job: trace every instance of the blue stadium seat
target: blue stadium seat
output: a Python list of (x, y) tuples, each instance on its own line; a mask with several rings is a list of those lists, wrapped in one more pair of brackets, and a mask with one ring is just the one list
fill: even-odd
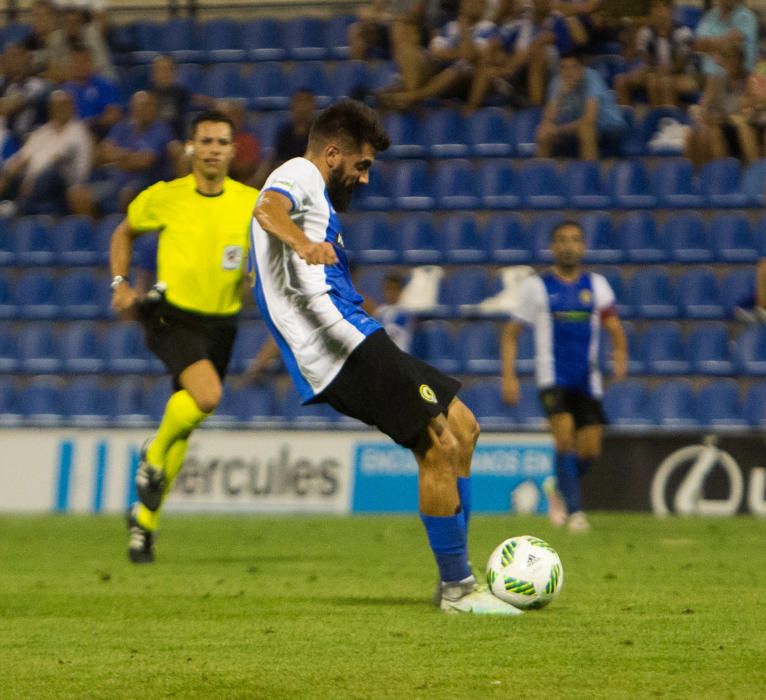
[(750, 206), (756, 206), (763, 207), (766, 203), (766, 159), (759, 159), (749, 164), (746, 168), (742, 176), (741, 187), (742, 192), (748, 197)]
[(518, 209), (521, 203), (521, 185), (516, 171), (510, 162), (504, 160), (485, 162), (479, 172), (480, 185), (479, 189), (482, 205), (489, 209)]
[(121, 323), (110, 327), (105, 339), (105, 350), (108, 372), (116, 374), (145, 374), (150, 370), (151, 360), (145, 348), (142, 330), (138, 323)]
[(199, 92), (204, 78), (205, 72), (202, 64), (190, 63), (182, 63), (177, 66), (177, 76), (178, 82), (184, 86), (188, 90), (192, 92)]
[(482, 263), (487, 262), (487, 252), (485, 244), (477, 230), (476, 216), (470, 215), (457, 215), (448, 217), (440, 227), (446, 262), (451, 263)]
[(698, 213), (685, 213), (681, 214), (674, 214), (668, 217), (661, 228), (660, 239), (666, 243), (671, 261), (682, 263), (701, 263), (712, 262), (714, 258), (713, 246), (702, 216)]
[(91, 218), (82, 216), (67, 216), (60, 219), (53, 231), (52, 236), (58, 263), (65, 266), (72, 266), (85, 265), (92, 266), (99, 265), (102, 261), (101, 253), (95, 248), (95, 232)]
[(707, 204), (715, 208), (732, 207), (743, 207), (749, 205), (748, 196), (740, 190), (740, 173), (741, 165), (739, 160), (735, 158), (724, 158), (704, 164), (700, 172), (700, 184), (701, 192)]
[(501, 429), (510, 427), (517, 423), (514, 408), (505, 403), (502, 398), (500, 382), (499, 378), (481, 380), (471, 383), (468, 387), (461, 391), (461, 399), (475, 415), (482, 427)]
[(12, 22), (8, 22), (2, 29), (2, 34), (3, 48), (4, 48), (12, 44), (19, 44), (32, 34), (33, 29), (31, 25), (26, 23)]
[(9, 220), (4, 218), (0, 217), (0, 267), (14, 266), (16, 263), (16, 243), (12, 233)]
[(55, 300), (59, 307), (61, 316), (66, 319), (96, 319), (106, 317), (108, 313), (109, 296), (107, 290), (109, 281), (104, 277), (98, 278), (90, 271), (75, 271), (67, 273), (57, 281), (55, 293)]
[(385, 88), (389, 88), (397, 79), (398, 70), (395, 63), (390, 61), (388, 62), (382, 61), (369, 67), (370, 70), (368, 88), (371, 93)]
[(348, 37), (348, 32), (350, 25), (356, 21), (355, 15), (336, 15), (327, 19), (325, 30), (326, 41), (330, 51), (330, 58), (347, 60), (350, 52)]
[(291, 97), (288, 82), (283, 72), (281, 64), (277, 62), (266, 62), (253, 65), (252, 70), (243, 77), (243, 88), (244, 94), (247, 98), (249, 107), (256, 110), (285, 109), (289, 106)]
[(76, 426), (91, 427), (107, 424), (111, 418), (111, 412), (112, 392), (104, 389), (99, 379), (95, 377), (81, 377), (71, 382), (62, 392), (64, 403), (64, 413), (68, 424)]
[(515, 409), (515, 413), (518, 423), (522, 426), (529, 429), (539, 429), (546, 426), (547, 422), (542, 409), (539, 398), (539, 391), (534, 381), (521, 380), (521, 398), (519, 404)]
[(142, 381), (136, 377), (124, 377), (117, 380), (110, 389), (111, 405), (111, 416), (115, 423), (123, 427), (134, 427), (147, 425), (153, 419), (144, 404), (145, 393)]
[(766, 376), (766, 326), (756, 325), (744, 329), (735, 340), (732, 355), (737, 372), (753, 376)]
[(18, 371), (19, 367), (19, 351), (17, 334), (9, 323), (5, 322), (0, 324), (0, 374), (12, 374)]
[(724, 429), (741, 429), (747, 427), (747, 422), (743, 415), (739, 397), (739, 389), (736, 381), (732, 379), (717, 379), (702, 388), (697, 395), (697, 416), (700, 424), (711, 428)]
[(246, 91), (240, 68), (240, 63), (219, 63), (210, 66), (204, 74), (201, 86), (199, 90), (202, 94), (218, 99), (227, 98), (246, 97)]
[(21, 417), (16, 399), (16, 392), (13, 381), (11, 377), (0, 377), (0, 426), (11, 427), (19, 425), (21, 421)]
[(460, 371), (460, 361), (456, 348), (456, 341), (447, 322), (434, 320), (421, 323), (416, 329), (413, 338), (413, 355), (431, 364), (438, 369), (447, 373), (456, 373)]
[(679, 317), (679, 312), (675, 297), (675, 293), (665, 270), (661, 268), (648, 268), (633, 277), (630, 284), (630, 293), (633, 300), (636, 314), (639, 318), (654, 319), (667, 319)]
[(653, 390), (650, 399), (650, 415), (655, 425), (666, 429), (695, 428), (699, 425), (697, 418), (696, 401), (691, 383), (688, 379), (675, 379), (665, 381)]
[(709, 269), (697, 269), (688, 271), (680, 276), (676, 282), (675, 291), (679, 309), (687, 318), (698, 319), (715, 319), (722, 318), (725, 314), (725, 310), (720, 298), (719, 287), (714, 273)]
[(397, 163), (393, 176), (392, 191), (395, 204), (397, 208), (407, 210), (429, 210), (435, 207), (435, 198), (431, 186), (431, 180), (428, 170), (428, 164), (424, 161), (406, 161)]
[(550, 263), (552, 259), (549, 247), (550, 245), (552, 232), (554, 228), (565, 220), (564, 216), (559, 213), (552, 213), (548, 214), (538, 214), (529, 222), (528, 229), (536, 262)]
[[(189, 18), (172, 18), (164, 23), (161, 28), (162, 53), (171, 55), (177, 63), (190, 62), (199, 62), (205, 60), (205, 52), (199, 48), (200, 33), (194, 21)], [(202, 33), (203, 43), (207, 38), (206, 34)], [(232, 60), (242, 60), (242, 57), (229, 59)]]
[(630, 286), (627, 283), (622, 271), (619, 267), (603, 267), (598, 270), (606, 279), (615, 294), (616, 300), (616, 306), (618, 313), (621, 318), (630, 318), (634, 316), (635, 310), (632, 299)]
[(382, 300), (383, 296), (382, 292), (384, 279), (389, 272), (385, 267), (375, 266), (365, 267), (360, 269), (354, 283), (355, 288), (360, 294), (378, 301)]
[(509, 125), (509, 135), (514, 154), (523, 157), (529, 157), (534, 155), (537, 149), (536, 140), (536, 131), (542, 119), (542, 110), (539, 108), (531, 108), (516, 112), (510, 120)]
[(641, 429), (653, 425), (650, 417), (649, 394), (643, 382), (636, 380), (627, 380), (611, 384), (606, 390), (603, 401), (604, 409), (610, 425), (623, 429)]
[(531, 326), (524, 325), (517, 339), (517, 347), (516, 370), (519, 375), (526, 375), (534, 373), (536, 362), (534, 332)]
[(286, 76), (289, 84), (287, 89), (290, 95), (297, 91), (309, 89), (313, 92), (318, 106), (325, 107), (331, 103), (334, 92), (327, 75), (324, 62), (319, 61), (310, 61), (302, 63), (295, 64)]
[(656, 206), (656, 198), (652, 191), (648, 173), (643, 162), (636, 160), (628, 160), (624, 161), (617, 161), (610, 169), (607, 178), (607, 192), (610, 196), (614, 206), (627, 209), (636, 209), (651, 208)]
[(81, 374), (102, 373), (106, 367), (106, 360), (104, 344), (92, 323), (82, 322), (73, 322), (66, 325), (59, 342), (62, 364), (62, 371), (74, 374)]
[(268, 331), (264, 322), (260, 321), (241, 322), (237, 335), (230, 362), (230, 372), (234, 374), (244, 373), (247, 369), (250, 361), (254, 359), (268, 337)]
[(145, 387), (142, 402), (143, 407), (152, 422), (156, 422), (160, 421), (164, 412), (167, 401), (173, 391), (169, 382), (163, 377), (147, 384)]
[(55, 265), (55, 250), (51, 231), (53, 223), (51, 218), (46, 216), (26, 216), (15, 220), (11, 225), (11, 236), (15, 244), (15, 261), (17, 265), (25, 266), (46, 265)]
[(766, 427), (766, 382), (756, 382), (751, 385), (746, 394), (743, 403), (743, 415), (751, 426), (762, 429)]
[(398, 238), (398, 227), (389, 226), (388, 218), (382, 214), (370, 214), (357, 219), (351, 227), (353, 233), (346, 242), (353, 255), (353, 262), (368, 264), (393, 264), (399, 262), (401, 258), (401, 248)]
[(689, 359), (692, 373), (707, 375), (730, 375), (733, 371), (733, 365), (729, 356), (729, 340), (726, 326), (722, 323), (710, 323), (696, 326), (689, 335), (686, 343), (688, 360)]
[(467, 129), (465, 121), (457, 110), (448, 109), (436, 111), (429, 115), (426, 137), (430, 157), (437, 158), (463, 158), (469, 155), (469, 146), (466, 133)]
[(603, 184), (601, 180), (600, 165), (599, 161), (575, 161), (566, 166), (563, 175), (563, 183), (569, 207), (576, 209), (602, 209), (611, 207), (611, 200), (604, 190)]
[(124, 217), (124, 214), (115, 213), (103, 217), (96, 225), (93, 246), (99, 257), (100, 263), (104, 264), (108, 263), (111, 238), (114, 231)]
[(283, 27), (283, 41), (288, 53), (288, 57), (293, 60), (323, 60), (328, 58), (330, 53), (325, 32), (325, 23), (323, 19), (311, 17), (299, 17), (286, 21)]
[(468, 139), (473, 155), (480, 157), (506, 157), (511, 156), (513, 152), (508, 125), (504, 109), (499, 108), (487, 108), (476, 112), (467, 122)]
[(18, 350), (21, 370), (28, 373), (39, 374), (58, 374), (62, 367), (61, 353), (59, 347), (58, 340), (50, 325), (35, 324), (26, 324), (20, 329), (18, 337)]
[(493, 214), (487, 221), (482, 236), (487, 247), (488, 260), (493, 263), (507, 265), (528, 264), (533, 261), (533, 257), (529, 237), (523, 222), (519, 214)]
[(386, 158), (419, 158), (427, 155), (427, 149), (422, 131), (421, 123), (415, 115), (407, 112), (401, 113), (392, 113), (385, 116), (383, 120), (383, 124), (393, 144), (380, 156)]
[(617, 234), (617, 239), (621, 245), (626, 261), (641, 264), (645, 263), (654, 264), (668, 261), (668, 251), (661, 242), (658, 234), (654, 216), (646, 212), (631, 212), (620, 222)]
[(636, 113), (634, 108), (629, 106), (621, 106), (619, 108), (624, 121), (627, 127), (618, 143), (613, 142), (605, 144), (605, 148), (601, 149), (601, 157), (610, 157), (635, 158), (644, 154), (645, 148), (645, 142), (642, 138), (642, 133), (637, 122)]
[(277, 405), (275, 389), (271, 382), (254, 386), (249, 386), (239, 390), (240, 394), (238, 420), (241, 424), (248, 424), (256, 426), (273, 423), (277, 420)]
[[(628, 372), (631, 376), (646, 373), (646, 367), (642, 356), (639, 350), (639, 344), (637, 340), (637, 334), (633, 325), (630, 321), (626, 321), (622, 324), (626, 336), (628, 348)], [(613, 366), (612, 355), (613, 351), (611, 334), (602, 328), (600, 333), (599, 354), (599, 366), (605, 375), (611, 376), (613, 372)]]
[(699, 190), (698, 179), (694, 172), (693, 164), (686, 158), (676, 158), (662, 163), (653, 171), (652, 180), (657, 201), (659, 207), (674, 208), (698, 208), (704, 205), (704, 200)]
[(604, 212), (593, 212), (582, 215), (579, 220), (584, 232), (586, 245), (585, 262), (592, 263), (610, 264), (624, 261), (625, 255), (622, 247), (612, 227), (612, 221), (610, 215)]
[(678, 4), (673, 7), (673, 18), (676, 22), (695, 30), (704, 12), (703, 8), (700, 6), (685, 4)]
[(216, 18), (205, 21), (199, 28), (200, 47), (205, 53), (206, 59), (210, 62), (241, 62), (247, 58), (247, 52), (243, 42), (241, 22), (227, 18)]
[(367, 93), (370, 80), (369, 69), (367, 62), (359, 60), (347, 60), (338, 63), (333, 72), (330, 80), (334, 96), (338, 98), (356, 97), (360, 97)]
[(645, 371), (652, 374), (681, 374), (688, 373), (690, 368), (685, 353), (684, 343), (680, 327), (676, 322), (659, 322), (647, 327), (639, 337), (637, 350), (644, 363)]
[(712, 241), (717, 259), (723, 262), (734, 263), (755, 263), (758, 257), (755, 240), (748, 220), (744, 214), (740, 213), (716, 214), (708, 223)]
[(161, 54), (162, 36), (162, 24), (157, 22), (143, 21), (133, 22), (132, 31), (133, 37), (135, 44), (135, 48), (131, 53), (131, 59), (133, 63), (144, 64), (150, 63)]
[(249, 61), (282, 61), (288, 56), (282, 37), (282, 25), (279, 21), (268, 18), (261, 18), (245, 22), (242, 27), (242, 45), (247, 49)]
[(476, 315), (477, 311), (475, 307), (481, 302), (498, 291), (496, 280), (490, 277), (486, 268), (481, 266), (456, 269), (448, 279), (443, 280), (440, 288), (439, 301), (440, 306), (448, 307), (445, 312), (451, 311), (453, 315), (466, 317)]
[[(264, 157), (270, 157), (274, 155), (278, 133), (280, 129), (287, 119), (286, 113), (279, 111), (274, 111), (270, 112), (262, 112), (258, 115), (254, 125), (252, 125), (253, 130), (261, 144), (263, 151)], [(245, 89), (248, 95), (250, 88), (247, 80), (245, 80)]]
[(462, 371), (468, 374), (488, 374), (497, 376), (501, 373), (500, 350), (498, 327), (494, 322), (488, 321), (472, 322), (463, 327), (458, 334), (457, 342), (460, 354)]
[(751, 268), (749, 269), (731, 271), (722, 278), (720, 286), (721, 294), (721, 301), (727, 314), (730, 315), (734, 310), (738, 306), (746, 299), (753, 299), (755, 295), (755, 270)]
[(297, 392), (291, 383), (282, 398), (280, 411), (285, 420), (295, 427), (314, 428), (328, 428), (337, 422), (339, 414), (326, 403), (303, 405)]
[(49, 377), (35, 377), (23, 388), (17, 393), (17, 404), (26, 424), (43, 427), (60, 425), (63, 421), (63, 414), (64, 404), (60, 380)]
[(229, 385), (225, 385), (220, 403), (213, 414), (205, 421), (206, 427), (213, 428), (225, 428), (234, 426), (238, 423), (241, 410), (240, 401), (240, 392)]
[(381, 164), (370, 170), (368, 184), (358, 188), (355, 192), (354, 197), (352, 201), (355, 208), (371, 211), (389, 211), (393, 206), (393, 199), (391, 194), (389, 185), (391, 177), (391, 168)]
[(518, 174), (524, 206), (534, 209), (561, 209), (565, 207), (566, 201), (563, 183), (553, 159), (535, 159), (525, 162)]
[(41, 270), (37, 271), (28, 271), (21, 274), (18, 279), (14, 291), (14, 300), (17, 306), (17, 314), (20, 318), (32, 320), (37, 319), (55, 319), (59, 313), (59, 309), (54, 299), (54, 286), (53, 277)]
[(473, 209), (479, 207), (479, 198), (477, 182), (477, 174), (468, 160), (449, 160), (437, 164), (433, 174), (434, 190), (436, 197), (436, 206), (440, 209)]
[(766, 257), (766, 215), (754, 221), (752, 227), (753, 231), (754, 243), (759, 257)]
[(16, 317), (18, 312), (18, 307), (15, 301), (11, 286), (10, 277), (5, 274), (0, 274), (0, 319), (12, 319)]
[(402, 250), (402, 257), (405, 263), (413, 265), (438, 264), (443, 261), (443, 252), (441, 244), (433, 230), (431, 217), (426, 215), (407, 216), (399, 225)]

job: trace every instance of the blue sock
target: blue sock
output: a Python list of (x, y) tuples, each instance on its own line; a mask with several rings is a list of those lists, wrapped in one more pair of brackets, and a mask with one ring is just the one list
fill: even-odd
[(584, 476), (590, 470), (591, 464), (591, 460), (589, 459), (578, 458), (578, 472), (580, 477)]
[(565, 502), (569, 514), (582, 510), (579, 479), (578, 464), (578, 458), (576, 452), (567, 452), (563, 453), (557, 452), (556, 457), (555, 465), (558, 487)]
[(468, 530), (471, 509), (471, 484), (470, 477), (457, 477), (457, 486), (461, 508), (465, 521), (466, 533)]
[(431, 548), (434, 554), (439, 570), (440, 577), (443, 582), (453, 582), (460, 581), (472, 575), (471, 569), (468, 565), (465, 522), (462, 512), (452, 516), (429, 516), (421, 513), (421, 519), (425, 527)]

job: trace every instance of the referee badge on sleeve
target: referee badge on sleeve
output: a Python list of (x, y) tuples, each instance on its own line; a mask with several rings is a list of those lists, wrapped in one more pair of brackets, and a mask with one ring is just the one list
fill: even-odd
[(238, 270), (241, 268), (243, 259), (243, 247), (239, 245), (229, 245), (224, 247), (223, 251), (222, 266), (223, 270)]
[(426, 384), (420, 384), (419, 390), (421, 397), (426, 401), (430, 403), (437, 404), (437, 399), (436, 394), (432, 388)]

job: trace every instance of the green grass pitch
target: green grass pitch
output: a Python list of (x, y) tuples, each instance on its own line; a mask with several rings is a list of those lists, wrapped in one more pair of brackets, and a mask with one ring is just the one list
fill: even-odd
[(0, 698), (494, 698), (754, 698), (766, 696), (766, 522), (744, 517), (725, 520), (658, 520), (648, 516), (595, 514), (593, 533), (577, 536), (554, 530), (541, 518), (475, 517), (471, 529), (472, 558), (478, 565), (505, 536), (534, 533), (553, 544), (564, 562), (565, 582), (561, 596), (548, 608), (511, 619), (443, 615), (429, 604), (436, 573), (417, 517), (260, 517), (166, 516), (155, 566), (134, 567), (125, 559), (126, 533), (117, 517), (0, 517)]

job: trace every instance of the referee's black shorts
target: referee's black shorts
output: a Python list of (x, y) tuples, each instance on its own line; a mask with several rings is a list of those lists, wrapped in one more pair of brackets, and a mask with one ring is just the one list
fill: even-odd
[(460, 389), (460, 382), (398, 348), (383, 329), (371, 334), (353, 351), (336, 377), (311, 403), (327, 403), (343, 414), (377, 427), (400, 445), (410, 448), (418, 446), (431, 419), (440, 414), (446, 415), (450, 403)]
[(210, 360), (222, 382), (225, 377), (237, 332), (238, 316), (220, 316), (199, 314), (181, 309), (163, 299), (152, 306), (143, 306), (142, 317), (148, 347), (165, 365), (172, 376), (176, 390), (180, 389), (179, 380), (180, 374), (189, 366), (200, 360)]

